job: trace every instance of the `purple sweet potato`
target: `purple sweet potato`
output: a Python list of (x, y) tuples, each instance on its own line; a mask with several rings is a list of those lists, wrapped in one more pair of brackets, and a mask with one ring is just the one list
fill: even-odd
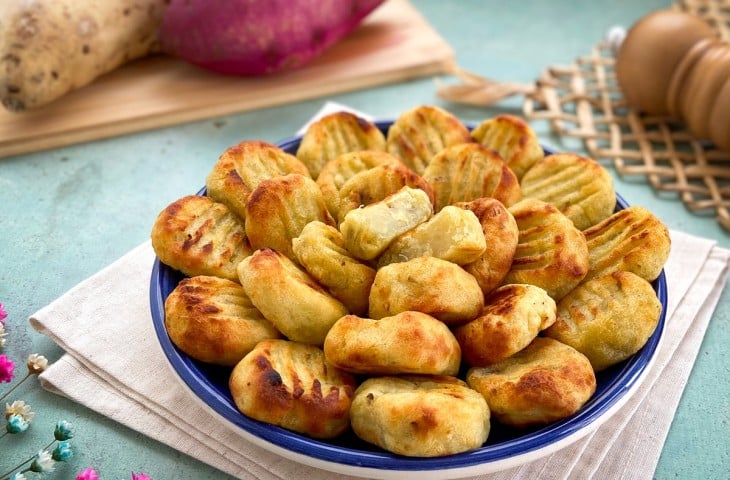
[(160, 31), (160, 41), (163, 51), (198, 66), (224, 74), (247, 76), (270, 74), (299, 67), (318, 56), (358, 26), (364, 18), (385, 0), (233, 0), (221, 1), (199, 0), (172, 0), (165, 14)]

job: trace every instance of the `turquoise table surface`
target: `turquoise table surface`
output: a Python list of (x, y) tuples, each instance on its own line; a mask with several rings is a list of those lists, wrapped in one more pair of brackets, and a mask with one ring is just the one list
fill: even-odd
[[(324, 103), (323, 97), (291, 104), (24, 155), (0, 159), (0, 299), (9, 314), (7, 344), (2, 352), (22, 363), (29, 353), (40, 352), (53, 361), (63, 353), (51, 340), (33, 331), (26, 320), (31, 314), (147, 239), (156, 214), (173, 200), (198, 190), (222, 150), (246, 138), (275, 142), (290, 136)], [(595, 2), (573, 0), (471, 1), (413, 0), (414, 4), (454, 49), (457, 61), (462, 68), (499, 80), (531, 83), (547, 66), (567, 64), (585, 54), (614, 25), (628, 26), (650, 11), (670, 4), (659, 0)], [(229, 477), (193, 459), (61, 397), (45, 392), (34, 379), (23, 384), (12, 397), (30, 402), (37, 415), (30, 430), (21, 436), (0, 438), (0, 473), (49, 442), (55, 421), (65, 419), (76, 425), (75, 456), (45, 478), (70, 479), (81, 469), (94, 466), (104, 479), (130, 478), (130, 471), (145, 471), (155, 479), (220, 479)], [(730, 463), (730, 293), (726, 290), (711, 322), (664, 447), (654, 478), (707, 479), (729, 478)], [(487, 108), (470, 107), (447, 103), (437, 98), (434, 78), (420, 79), (328, 97), (381, 118), (393, 118), (405, 110), (421, 104), (441, 105), (465, 121), (478, 121), (501, 112), (521, 113), (522, 98), (515, 97)], [(714, 239), (722, 246), (730, 248), (730, 237), (711, 216), (689, 212), (675, 195), (655, 193), (642, 178), (621, 178), (613, 169), (617, 190), (632, 204), (642, 204), (659, 216), (669, 227)], [(580, 145), (564, 145), (543, 123), (533, 124), (543, 144), (580, 151)]]

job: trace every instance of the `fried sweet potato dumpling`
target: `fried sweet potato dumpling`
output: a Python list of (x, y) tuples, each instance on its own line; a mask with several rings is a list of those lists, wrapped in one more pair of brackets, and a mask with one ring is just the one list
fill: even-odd
[(588, 248), (584, 234), (574, 226), (572, 222), (554, 206), (539, 200), (528, 198), (514, 205), (509, 209), (518, 224), (519, 238), (511, 269), (504, 278), (503, 283), (526, 283), (538, 286), (546, 290), (551, 297), (557, 301), (581, 282), (588, 271)]
[(377, 377), (366, 380), (357, 388), (350, 413), (352, 429), (356, 435), (365, 441), (397, 454), (414, 457), (436, 457), (464, 452), (478, 448), (486, 441), (490, 430), (490, 411), (484, 398), (456, 377), (404, 375), (397, 377)]
[(671, 247), (671, 240), (666, 225), (647, 209), (640, 206), (632, 206), (615, 213), (607, 219), (584, 231), (589, 251), (590, 265), (586, 280), (620, 270), (629, 271), (648, 281), (654, 281), (659, 275), (668, 258)]
[(350, 211), (345, 217), (339, 228), (343, 236), (346, 248), (357, 258), (364, 260), (372, 260), (382, 253), (396, 237), (429, 219), (433, 213), (431, 201), (423, 190), (406, 187), (378, 202)]
[(245, 228), (252, 248), (257, 249), (268, 247), (277, 250), (291, 259), (295, 259), (292, 247), (292, 240), (300, 234), (305, 225), (312, 221), (320, 221), (331, 226), (335, 223), (327, 209), (320, 191), (316, 184), (311, 178), (295, 173), (262, 181), (252, 193), (246, 206), (246, 215)]
[(520, 183), (523, 196), (534, 198), (553, 204), (572, 221), (579, 230), (584, 230), (611, 216), (616, 204), (616, 196), (611, 175), (606, 169), (593, 159), (569, 153), (561, 153), (547, 156), (537, 163), (524, 174)]
[(418, 312), (409, 311), (375, 320), (349, 315), (341, 318), (332, 326), (324, 342), (324, 352), (327, 360), (339, 368), (353, 373), (376, 375), (416, 374), (430, 374), (457, 375), (461, 358), (460, 347), (454, 336), (444, 323), (429, 315)]
[(369, 292), (376, 273), (374, 269), (353, 257), (345, 247), (342, 235), (336, 228), (318, 221), (314, 221), (306, 225), (299, 236), (293, 240), (293, 249), (296, 259), (315, 280), (324, 287), (336, 298), (346, 306), (349, 312), (358, 315), (363, 315), (367, 313)]
[(508, 207), (520, 200), (522, 196), (518, 179), (495, 150), (486, 148), (477, 143), (466, 143), (447, 147), (435, 155), (424, 171), (423, 177), (433, 189), (435, 198), (434, 206), (436, 213), (446, 206), (459, 202), (466, 202), (485, 197), (491, 197), (500, 201)]
[(387, 131), (386, 144), (387, 151), (401, 158), (404, 163), (418, 174), (422, 175), (433, 156), (448, 146), (458, 144), (471, 142), (472, 139), (467, 128), (455, 116), (439, 107), (424, 105), (412, 109), (401, 114)]
[(338, 193), (339, 197), (337, 217), (338, 222), (342, 222), (347, 214), (352, 210), (383, 200), (388, 196), (397, 192), (406, 186), (422, 190), (429, 196), (429, 201), (433, 204), (433, 193), (428, 183), (420, 176), (402, 164), (382, 164), (359, 173), (347, 180)]
[(514, 115), (502, 114), (486, 120), (479, 125), (471, 132), (471, 136), (479, 143), (484, 146), (496, 150), (516, 176), (520, 180), (528, 169), (544, 157), (544, 152), (535, 133), (526, 121)]
[(300, 160), (275, 145), (259, 141), (244, 141), (225, 150), (206, 179), (207, 194), (212, 198), (228, 206), (232, 211), (243, 219), (245, 215), (245, 207), (249, 196), (261, 181), (283, 175), (294, 173), (306, 176), (310, 176), (308, 169)]
[(378, 267), (392, 263), (407, 261), (420, 256), (429, 256), (438, 258), (462, 265), (470, 263), (478, 259), (484, 252), (486, 248), (486, 240), (479, 221), (473, 212), (453, 206), (447, 206), (428, 220), (396, 238), (381, 255), (378, 259)]
[(504, 424), (519, 427), (543, 425), (565, 418), (579, 411), (595, 392), (596, 386), (595, 374), (588, 359), (575, 349), (551, 338), (537, 337), (531, 344), (516, 354), (488, 367), (472, 367), (467, 373), (467, 382), (469, 386), (484, 396), (495, 419)]
[(419, 257), (405, 262), (394, 263), (383, 267), (378, 270), (370, 292), (369, 316), (375, 320), (407, 311), (417, 311), (431, 315), (450, 326), (462, 324), (474, 319), (481, 311), (484, 305), (484, 297), (476, 279), (454, 263), (432, 257)]
[(384, 151), (386, 143), (384, 134), (379, 130), (375, 124), (350, 112), (342, 111), (325, 116), (309, 125), (302, 138), (295, 156), (306, 165), (314, 179), (317, 179), (324, 165), (329, 161), (344, 153), (365, 150), (379, 150)]
[(234, 280), (238, 279), (236, 271), (237, 264), (244, 258), (250, 255), (252, 250), (247, 239), (243, 222), (223, 204), (219, 203), (208, 197), (191, 195), (178, 199), (162, 210), (156, 219), (151, 232), (151, 240), (154, 251), (163, 263), (189, 276), (208, 275)]
[(282, 254), (270, 249), (262, 249), (256, 251), (238, 265), (238, 273), (241, 284), (251, 301), (263, 315), (269, 321), (290, 340), (321, 346), (331, 326), (341, 317), (348, 314), (346, 307), (332, 296), (294, 263)]
[(502, 286), (491, 293), (485, 300), (485, 306), (480, 316), (464, 325), (457, 327), (454, 333), (462, 349), (464, 359), (470, 366), (488, 366), (512, 355), (529, 345), (540, 332), (554, 323), (556, 318), (556, 303), (542, 288), (526, 284), (512, 284)]
[(380, 165), (404, 165), (399, 158), (387, 152), (372, 150), (364, 150), (342, 154), (327, 162), (322, 169), (316, 181), (321, 191), (328, 209), (332, 216), (336, 218), (339, 210), (339, 191), (350, 178), (360, 173)]
[(234, 367), (229, 378), (229, 386), (235, 405), (246, 416), (316, 438), (326, 439), (338, 436), (349, 428), (349, 413), (356, 386), (354, 378), (349, 374), (329, 364), (320, 348), (285, 340), (266, 340), (261, 342)]
[(502, 203), (495, 199), (486, 197), (469, 202), (458, 202), (455, 206), (469, 210), (474, 213), (480, 222), (486, 242), (486, 248), (480, 257), (473, 262), (463, 266), (466, 271), (475, 277), (485, 296), (499, 286), (511, 267), (518, 242), (519, 232), (516, 221), (512, 215)]
[(252, 350), (259, 341), (272, 338), (280, 338), (281, 334), (253, 305), (240, 284), (230, 280), (208, 276), (197, 276), (183, 279), (169, 295), (165, 302), (165, 326), (170, 338), (178, 348), (193, 358), (204, 362), (227, 366), (233, 366)]
[(557, 321), (545, 331), (546, 335), (571, 346), (585, 355), (590, 361), (595, 371), (603, 370), (628, 358), (644, 346), (656, 328), (661, 314), (662, 306), (651, 284), (633, 273), (624, 271), (618, 271), (584, 282), (563, 298), (557, 305)]

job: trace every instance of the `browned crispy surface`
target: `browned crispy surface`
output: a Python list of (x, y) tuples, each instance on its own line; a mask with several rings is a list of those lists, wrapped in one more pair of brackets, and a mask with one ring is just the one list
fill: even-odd
[(240, 284), (230, 280), (207, 276), (197, 276), (182, 280), (165, 300), (165, 324), (169, 337), (177, 347), (195, 359), (210, 363), (228, 366), (233, 366), (260, 341), (269, 338), (279, 338), (281, 335), (276, 329), (253, 305)]
[(237, 280), (236, 268), (239, 262), (252, 252), (241, 220), (224, 205), (204, 196), (187, 196), (173, 202), (162, 211), (156, 219), (151, 232), (152, 248), (163, 263), (189, 276), (210, 275), (233, 280)]
[(587, 358), (576, 350), (551, 338), (537, 337), (529, 346), (516, 354), (492, 366), (471, 368), (467, 374), (467, 383), (485, 397), (494, 418), (505, 424), (520, 427), (545, 424), (565, 418), (577, 412), (593, 394), (596, 388), (596, 380), (594, 372)]
[(229, 386), (235, 403), (240, 411), (251, 418), (270, 423), (317, 438), (333, 438), (349, 428), (349, 412), (356, 385), (354, 377), (326, 363), (323, 352), (319, 348), (285, 340), (266, 340), (261, 342), (234, 367), (229, 380)]
[(543, 158), (544, 152), (535, 133), (526, 121), (514, 115), (502, 114), (486, 120), (476, 127), (471, 134), (473, 138), (483, 146), (496, 150), (516, 176), (520, 180), (528, 169)]

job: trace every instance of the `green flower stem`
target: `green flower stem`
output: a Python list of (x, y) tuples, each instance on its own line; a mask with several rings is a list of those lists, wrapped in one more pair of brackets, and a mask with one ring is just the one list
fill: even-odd
[[(0, 475), (0, 480), (8, 480), (13, 473), (21, 467), (27, 463), (31, 462), (35, 458), (35, 454), (28, 458), (11, 469), (1, 476)], [(49, 443), (45, 448), (41, 449), (41, 451), (45, 450), (49, 450), (52, 445), (57, 442), (55, 439)], [(25, 469), (20, 473), (26, 473), (32, 470), (29, 467)]]
[[(29, 371), (24, 377), (11, 388), (6, 392), (0, 396), (0, 401), (4, 400), (8, 395), (9, 395), (19, 386), (29, 377), (32, 375)], [(4, 480), (5, 479), (0, 479), (0, 480)]]

